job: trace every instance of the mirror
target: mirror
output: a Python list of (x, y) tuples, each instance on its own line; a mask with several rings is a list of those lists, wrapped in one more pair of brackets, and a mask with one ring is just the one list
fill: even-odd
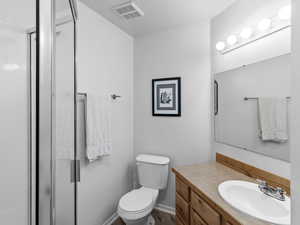
[[(214, 85), (215, 91), (215, 141), (224, 144), (265, 155), (286, 161), (289, 161), (290, 157), (289, 122), (289, 110), (291, 98), (291, 54), (284, 55), (269, 59), (228, 71), (219, 73), (215, 75), (215, 81)], [(279, 130), (274, 131), (274, 128), (281, 129), (279, 137), (272, 135)]]

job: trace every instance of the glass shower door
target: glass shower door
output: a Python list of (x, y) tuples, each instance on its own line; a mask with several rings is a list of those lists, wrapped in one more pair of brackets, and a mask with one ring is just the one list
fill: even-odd
[[(37, 137), (38, 159), (37, 175), (38, 189), (38, 225), (76, 225), (76, 183), (77, 167), (75, 162), (76, 156), (75, 122), (76, 92), (75, 71), (74, 24), (72, 8), (70, 4), (74, 0), (57, 0), (54, 5), (54, 0), (50, 1), (42, 0), (40, 6), (40, 14), (44, 15), (40, 19), (39, 35), (38, 39), (42, 42), (39, 51), (39, 69), (36, 77), (37, 91), (37, 121), (38, 133)], [(35, 61), (34, 54), (31, 54), (33, 63)]]
[(76, 110), (76, 97), (75, 60), (75, 28), (73, 10), (73, 1), (65, 0), (56, 0), (56, 24), (55, 29), (56, 33), (55, 46), (55, 74), (53, 86), (54, 94), (52, 103), (53, 111), (52, 119), (53, 129), (53, 147), (55, 162), (53, 174), (54, 174), (54, 192), (53, 199), (55, 203), (55, 225), (73, 225), (77, 224), (76, 205), (76, 184), (79, 166), (76, 162)]
[(76, 173), (75, 148), (75, 109), (74, 104), (75, 100), (75, 96), (74, 55), (74, 26), (73, 21), (69, 21), (56, 27), (56, 38), (55, 85), (55, 97), (53, 107), (55, 107), (54, 136), (55, 140), (53, 140), (55, 151), (55, 197), (54, 195), (55, 203), (56, 225), (74, 225), (76, 220), (76, 186), (75, 177)]

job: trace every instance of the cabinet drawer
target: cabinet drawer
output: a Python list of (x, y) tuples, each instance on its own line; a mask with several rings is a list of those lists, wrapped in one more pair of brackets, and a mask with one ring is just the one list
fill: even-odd
[(183, 223), (188, 224), (189, 224), (189, 205), (177, 192), (176, 194), (176, 216), (178, 216), (180, 220), (181, 219)]
[(194, 210), (191, 209), (191, 225), (207, 225)]
[(211, 207), (199, 196), (196, 193), (192, 192), (191, 195), (191, 202), (192, 208), (204, 219), (207, 224), (212, 225), (221, 225), (221, 215), (217, 212)]
[(186, 184), (178, 178), (176, 178), (176, 192), (179, 193), (188, 203), (190, 200), (190, 193), (188, 185)]

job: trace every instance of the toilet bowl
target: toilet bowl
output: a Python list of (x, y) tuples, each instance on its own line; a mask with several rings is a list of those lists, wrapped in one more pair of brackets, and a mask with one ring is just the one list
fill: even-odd
[(139, 184), (141, 185), (141, 188), (133, 190), (129, 192), (122, 197), (119, 202), (118, 209), (118, 214), (127, 225), (153, 225), (156, 223), (151, 215), (152, 210), (155, 206), (159, 194), (159, 190), (163, 190), (167, 187), (167, 183), (169, 171), (169, 158), (161, 156), (141, 154), (136, 157), (137, 172)]
[[(137, 189), (130, 192), (126, 194), (120, 199), (118, 209), (118, 213), (119, 215), (127, 225), (150, 225), (151, 221), (150, 214), (155, 206), (159, 191), (154, 189), (143, 187), (139, 188), (141, 189)], [(152, 221), (152, 225), (154, 225), (153, 223)]]

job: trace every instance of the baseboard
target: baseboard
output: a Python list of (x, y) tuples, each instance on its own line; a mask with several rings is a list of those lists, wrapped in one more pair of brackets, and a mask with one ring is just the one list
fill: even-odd
[(116, 211), (114, 214), (103, 223), (103, 225), (112, 225), (119, 217)]
[(167, 206), (163, 204), (157, 204), (155, 208), (156, 209), (163, 212), (173, 215), (175, 215), (175, 208), (168, 206)]

